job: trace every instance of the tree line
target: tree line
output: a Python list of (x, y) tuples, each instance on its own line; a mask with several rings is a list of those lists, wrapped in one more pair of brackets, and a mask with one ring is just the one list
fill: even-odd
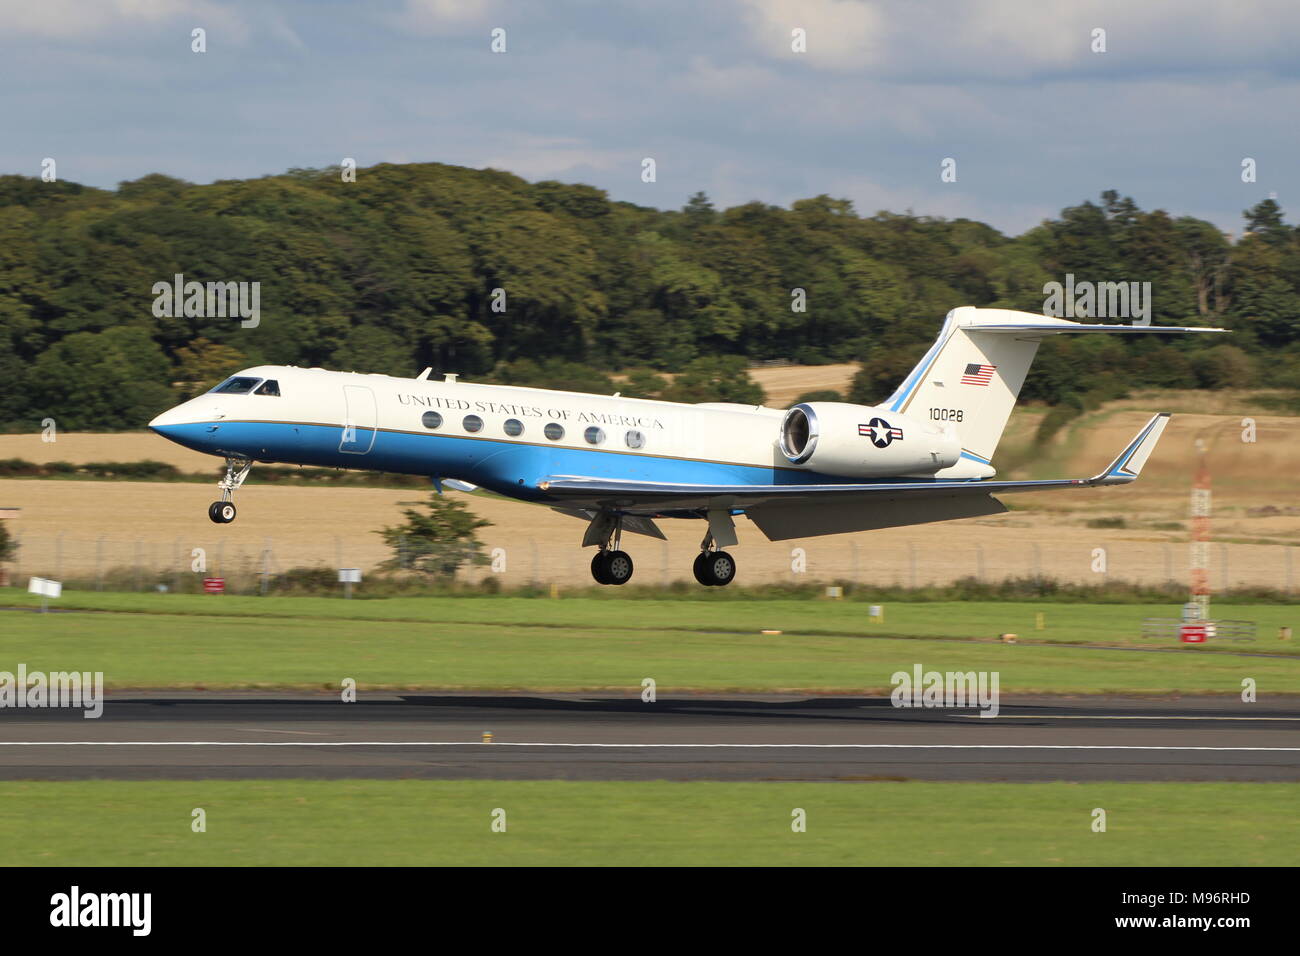
[[(1196, 388), (1242, 385), (1300, 388), (1300, 233), (1270, 198), (1245, 211), (1242, 236), (1233, 241), (1208, 221), (1149, 210), (1111, 190), (1013, 238), (981, 223), (885, 212), (860, 215), (849, 201), (819, 195), (784, 208), (756, 202), (719, 210), (700, 192), (677, 211), (612, 201), (596, 188), (438, 164), (384, 165), (359, 170), (350, 182), (334, 167), (198, 185), (155, 173), (108, 190), (17, 176), (0, 176), (0, 429), (30, 432), (46, 417), (69, 429), (138, 429), (162, 408), (207, 388), (240, 367), (268, 362), (413, 376), (426, 366), (488, 381), (693, 401), (760, 401), (762, 394), (745, 372), (753, 360), (862, 363), (848, 399), (870, 403), (887, 395), (933, 339), (944, 314), (959, 304), (1043, 311), (1045, 285), (1071, 275), (1090, 282), (1150, 282), (1153, 324), (1219, 324), (1236, 334), (1116, 343), (1100, 336), (1048, 342), (1025, 388), (1025, 397), (1068, 405), (1133, 384)], [(190, 282), (260, 282), (260, 320), (252, 327), (230, 316), (155, 309), (155, 286), (178, 275)]]

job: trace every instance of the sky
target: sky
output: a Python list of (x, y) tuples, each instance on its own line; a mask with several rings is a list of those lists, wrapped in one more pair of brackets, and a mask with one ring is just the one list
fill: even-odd
[[(0, 172), (40, 176), (42, 159), (54, 158), (59, 178), (105, 188), (157, 171), (195, 182), (271, 175), (295, 167), (435, 161), (597, 186), (614, 198), (669, 210), (703, 189), (720, 208), (755, 200), (777, 205), (824, 193), (851, 200), (864, 216), (879, 210), (978, 219), (1014, 235), (1112, 187), (1145, 207), (1207, 219), (1239, 233), (1242, 210), (1267, 197), (1300, 208), (1293, 183), (1300, 165), (1300, 4), (1290, 0), (1082, 0), (1065, 4), (1043, 0), (627, 0), (380, 0), (368, 3), (296, 0), (0, 0)], [(643, 159), (655, 160), (655, 182), (642, 181)], [(192, 51), (194, 29), (205, 32), (206, 52)], [(955, 160), (955, 181), (942, 181), (944, 159)], [(1241, 181), (1246, 159), (1254, 160), (1256, 182)], [(496, 29), (504, 31), (505, 53), (491, 50)]]

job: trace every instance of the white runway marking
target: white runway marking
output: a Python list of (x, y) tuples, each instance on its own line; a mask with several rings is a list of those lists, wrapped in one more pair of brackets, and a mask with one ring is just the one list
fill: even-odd
[(1263, 752), (1300, 752), (1300, 747), (1147, 746), (1142, 745), (964, 744), (880, 744), (856, 743), (834, 744), (796, 743), (627, 743), (495, 742), (488, 744), (469, 741), (394, 741), (290, 742), (186, 741), (0, 741), (0, 746), (46, 747), (51, 746), (104, 747), (127, 746), (162, 747), (443, 747), (504, 748), (510, 747), (620, 749), (819, 749), (980, 750), (1077, 750)]

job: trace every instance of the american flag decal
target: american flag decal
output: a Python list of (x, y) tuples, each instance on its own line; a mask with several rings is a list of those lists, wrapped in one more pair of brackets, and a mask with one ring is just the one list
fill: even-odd
[(996, 366), (976, 363), (967, 364), (961, 379), (962, 384), (982, 386), (987, 386), (992, 379)]

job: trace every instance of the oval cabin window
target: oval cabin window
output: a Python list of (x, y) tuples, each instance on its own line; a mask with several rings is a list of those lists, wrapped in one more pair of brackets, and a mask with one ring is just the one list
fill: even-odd
[(483, 421), (479, 416), (473, 415), (467, 415), (463, 421), (463, 427), (468, 432), (475, 433), (481, 431), (483, 427)]
[(511, 437), (516, 437), (522, 434), (524, 430), (523, 424), (518, 419), (508, 419), (504, 422), (503, 427), (505, 434)]
[(433, 411), (426, 411), (422, 416), (421, 421), (425, 428), (432, 429), (438, 429), (443, 423), (443, 418), (440, 413)]
[(601, 444), (605, 439), (605, 434), (602, 429), (596, 426), (592, 426), (585, 429), (584, 437), (587, 442), (593, 445)]
[(629, 430), (625, 436), (627, 447), (634, 449), (639, 449), (643, 447), (645, 442), (644, 436), (642, 432), (635, 430)]
[(545, 425), (544, 432), (546, 438), (552, 441), (558, 441), (564, 437), (564, 428), (558, 423), (552, 422)]

